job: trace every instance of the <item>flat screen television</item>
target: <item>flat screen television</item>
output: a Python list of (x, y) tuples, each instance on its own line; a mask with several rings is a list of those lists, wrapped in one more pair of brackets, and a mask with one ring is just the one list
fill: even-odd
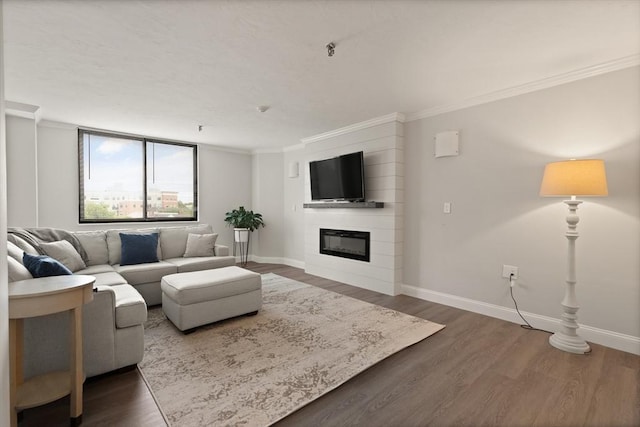
[(361, 151), (323, 160), (310, 161), (311, 200), (330, 200), (365, 201), (364, 170), (363, 152)]

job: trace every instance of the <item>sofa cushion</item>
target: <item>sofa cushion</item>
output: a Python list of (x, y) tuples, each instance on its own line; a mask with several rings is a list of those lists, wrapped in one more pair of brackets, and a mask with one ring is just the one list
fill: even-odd
[(7, 240), (12, 243), (13, 243), (21, 249), (27, 253), (34, 255), (39, 255), (39, 252), (29, 243), (25, 240), (13, 234), (9, 233), (7, 236)]
[(15, 244), (9, 241), (7, 243), (7, 249), (8, 255), (17, 261), (21, 264), (22, 264), (22, 262), (24, 251), (19, 247)]
[(88, 258), (86, 264), (88, 266), (105, 264), (109, 264), (109, 254), (106, 237), (106, 231), (87, 231), (85, 232), (75, 232), (74, 234), (86, 252)]
[(219, 234), (197, 234), (189, 233), (188, 235), (185, 252), (183, 257), (207, 257), (215, 255), (215, 243)]
[[(107, 245), (109, 253), (109, 264), (113, 265), (121, 263), (121, 244), (120, 233), (133, 234), (146, 234), (158, 232), (158, 228), (148, 228), (150, 229), (129, 230), (125, 229), (113, 230), (107, 230), (106, 235)], [(162, 259), (162, 254), (160, 244), (158, 244), (157, 253), (158, 259)]]
[(86, 266), (80, 255), (71, 243), (65, 240), (55, 241), (56, 242), (41, 243), (40, 246), (44, 251), (48, 255), (64, 264), (67, 268), (73, 272), (85, 268)]
[(131, 286), (127, 284), (123, 284), (110, 287), (115, 291), (115, 306), (116, 328), (124, 328), (139, 325), (143, 323), (147, 320), (147, 309), (146, 304), (140, 293)]
[(181, 257), (184, 255), (186, 249), (188, 236), (190, 234), (212, 234), (212, 229), (210, 225), (206, 224), (184, 227), (172, 227), (160, 228), (160, 243), (162, 250), (163, 259), (167, 259)]
[(114, 266), (115, 271), (122, 275), (129, 284), (133, 285), (160, 282), (163, 276), (177, 272), (177, 266), (163, 261), (160, 261), (156, 263), (131, 265), (122, 266), (118, 264)]
[(229, 247), (224, 245), (216, 244), (214, 249), (216, 257), (217, 256), (229, 256)]
[(236, 265), (235, 257), (231, 256), (215, 256), (213, 257), (208, 257), (176, 258), (164, 260), (167, 262), (176, 265), (178, 273), (212, 269)]
[(72, 272), (68, 268), (58, 261), (49, 256), (43, 255), (38, 256), (29, 254), (25, 252), (23, 256), (23, 264), (28, 270), (34, 278), (43, 277), (63, 275), (72, 275)]
[(8, 277), (10, 282), (18, 281), (21, 280), (25, 280), (33, 278), (31, 274), (25, 266), (17, 260), (11, 256), (7, 257), (8, 261)]
[(102, 265), (97, 265), (89, 266), (84, 269), (75, 272), (75, 274), (88, 275), (95, 275), (99, 273), (111, 272), (115, 272), (115, 271), (114, 267), (108, 264), (100, 264)]
[(120, 233), (121, 245), (121, 259), (120, 266), (129, 265), (158, 262), (158, 256), (157, 252), (158, 242), (158, 233), (140, 234), (136, 234)]
[(121, 275), (114, 271), (109, 272), (105, 272), (101, 273), (93, 274), (93, 277), (95, 277), (95, 282), (94, 286), (111, 286), (118, 285), (127, 284), (127, 281)]

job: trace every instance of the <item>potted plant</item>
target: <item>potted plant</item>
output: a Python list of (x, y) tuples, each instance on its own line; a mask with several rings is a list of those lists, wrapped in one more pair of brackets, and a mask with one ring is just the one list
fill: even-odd
[(247, 211), (242, 205), (238, 208), (226, 213), (224, 221), (228, 223), (228, 225), (234, 227), (234, 240), (237, 242), (248, 242), (249, 238), (249, 233), (255, 230), (261, 226), (264, 227), (265, 225), (264, 221), (260, 213), (256, 213), (251, 210)]

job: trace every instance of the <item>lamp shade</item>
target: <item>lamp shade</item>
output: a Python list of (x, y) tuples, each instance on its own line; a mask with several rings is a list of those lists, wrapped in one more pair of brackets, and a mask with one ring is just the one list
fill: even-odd
[(593, 159), (586, 159), (584, 160), (569, 160), (550, 163), (546, 165), (540, 191), (540, 196), (607, 196), (608, 192), (605, 168), (603, 160)]

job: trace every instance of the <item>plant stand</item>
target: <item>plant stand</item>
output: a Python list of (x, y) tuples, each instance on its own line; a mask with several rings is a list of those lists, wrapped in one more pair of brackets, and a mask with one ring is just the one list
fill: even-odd
[(244, 267), (248, 261), (248, 255), (250, 236), (250, 230), (245, 228), (234, 228), (234, 240), (233, 255), (236, 256), (236, 247), (239, 246), (240, 258), (240, 265)]

